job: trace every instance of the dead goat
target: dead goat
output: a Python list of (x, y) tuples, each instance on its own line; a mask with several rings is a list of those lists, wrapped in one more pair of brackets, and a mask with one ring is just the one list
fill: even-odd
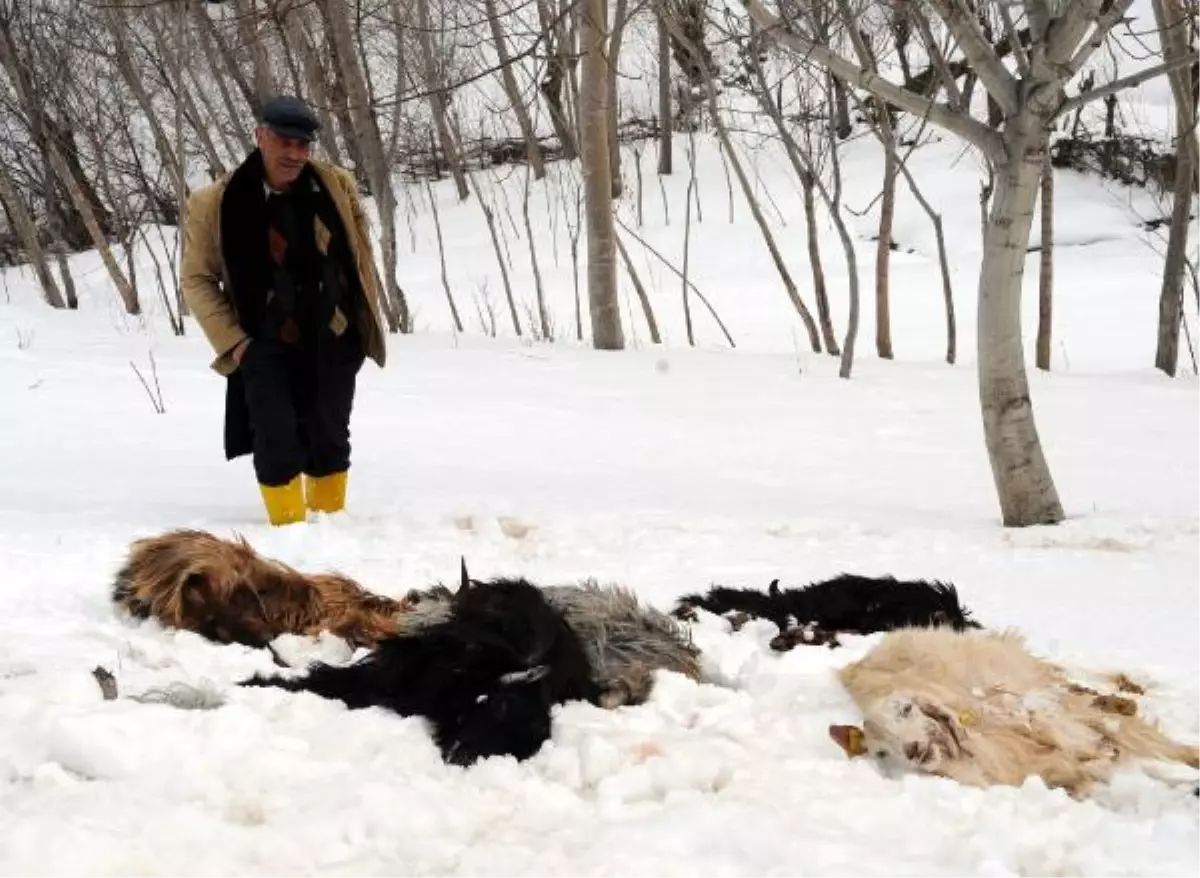
[(464, 563), (462, 585), (446, 602), (444, 617), (406, 628), (402, 633), (381, 640), (374, 652), (347, 666), (315, 664), (299, 679), (253, 677), (243, 686), (276, 687), (342, 701), (350, 709), (381, 707), (404, 716), (423, 716), (430, 722), (435, 742), (446, 762), (466, 766), (483, 757), (506, 754), (522, 760), (534, 755), (551, 735), (552, 706), (576, 699), (598, 704), (600, 695), (585, 648), (575, 630), (537, 587), (521, 579), (500, 579), (484, 583), (469, 580)]
[(948, 627), (955, 630), (980, 628), (960, 602), (954, 584), (924, 580), (900, 580), (890, 576), (877, 577), (843, 574), (836, 577), (793, 589), (779, 589), (779, 580), (773, 580), (766, 591), (716, 585), (704, 594), (691, 594), (678, 599), (673, 615), (683, 618), (694, 617), (694, 609), (702, 609), (717, 615), (739, 613), (773, 622), (783, 635), (795, 628), (818, 630), (827, 636), (816, 638), (799, 636), (783, 638), (775, 648), (787, 649), (800, 643), (836, 643), (836, 633), (869, 634), (909, 627)]
[[(270, 648), (270, 641), (284, 633), (313, 637), (326, 630), (355, 646), (372, 649), (391, 636), (414, 633), (448, 618), (454, 611), (456, 594), (442, 584), (423, 591), (412, 590), (401, 601), (371, 593), (349, 578), (336, 574), (306, 574), (256, 552), (244, 539), (230, 540), (199, 530), (178, 530), (135, 541), (113, 587), (113, 601), (136, 618), (156, 618), (162, 625), (189, 630), (214, 641)], [(671, 617), (643, 603), (628, 589), (589, 580), (576, 584), (547, 586), (541, 590), (548, 603), (560, 611), (584, 644), (605, 708), (642, 703), (649, 697), (655, 672), (663, 668), (699, 680), (701, 673), (699, 655), (684, 627)]]
[[(694, 680), (701, 679), (700, 655), (683, 626), (666, 614), (640, 602), (632, 591), (615, 585), (603, 585), (589, 579), (579, 584), (541, 586), (545, 599), (561, 613), (579, 637), (587, 651), (594, 679), (601, 692), (601, 705), (607, 708), (644, 703), (650, 696), (656, 671), (663, 670), (679, 673)], [(444, 618), (451, 612), (453, 596), (443, 585), (423, 592), (410, 592), (404, 600), (411, 609), (404, 619), (405, 631), (417, 631), (423, 626)]]
[[(1051, 788), (1060, 788), (1081, 799), (1110, 777), (1116, 765), (1133, 760), (1158, 760), (1198, 767), (1198, 747), (1177, 743), (1130, 708), (1131, 699), (1105, 696), (1070, 681), (1064, 668), (1032, 654), (1018, 633), (914, 628), (887, 633), (864, 657), (842, 668), (838, 675), (863, 715), (863, 727), (833, 726), (829, 732), (850, 756), (865, 754), (877, 760), (886, 774), (911, 771), (950, 778), (968, 786), (1021, 785), (1027, 777), (1038, 776)], [(1121, 689), (1124, 675), (1110, 675), (1110, 682)]]
[(137, 619), (153, 618), (165, 626), (191, 631), (219, 643), (236, 643), (263, 648), (284, 632), (313, 637), (326, 630), (348, 641), (353, 646), (372, 647), (382, 638), (397, 633), (399, 620), (406, 608), (402, 602), (369, 592), (349, 577), (334, 573), (304, 574), (281, 562), (260, 555), (244, 539), (228, 540), (202, 530), (179, 529), (134, 541), (112, 587), (112, 601)]

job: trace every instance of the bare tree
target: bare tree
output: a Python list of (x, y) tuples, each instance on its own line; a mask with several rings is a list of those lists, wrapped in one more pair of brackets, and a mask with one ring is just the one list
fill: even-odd
[(596, 349), (615, 350), (625, 347), (617, 290), (616, 236), (612, 208), (612, 186), (608, 131), (609, 125), (607, 72), (609, 63), (606, 44), (607, 17), (605, 0), (585, 0), (580, 17), (580, 40), (583, 59), (580, 92), (580, 117), (588, 244), (587, 281), (593, 343)]
[(540, 180), (545, 176), (541, 150), (527, 106), (521, 96), (513, 70), (513, 61), (507, 45), (503, 23), (495, 0), (484, 0), (486, 13), (492, 37), (496, 51), (498, 71), (502, 85), (516, 119), (526, 146), (526, 155), (535, 179)]
[(43, 291), (43, 295), (48, 304), (55, 308), (65, 308), (65, 302), (39, 241), (37, 231), (31, 214), (22, 201), (14, 181), (8, 173), (3, 162), (0, 162), (0, 202), (11, 219), (22, 244), (30, 260)]
[[(1199, 87), (1194, 60), (1188, 70), (1189, 47), (1196, 44), (1196, 12), (1187, 13), (1185, 0), (1152, 0), (1163, 55), (1168, 63), (1180, 62), (1168, 75), (1174, 103), (1176, 128), (1176, 155), (1173, 192), (1173, 206), (1159, 304), (1159, 316), (1155, 366), (1172, 377), (1177, 371), (1180, 327), (1183, 323), (1184, 284), (1191, 209), (1200, 168), (1200, 143), (1197, 138), (1197, 92)], [(1193, 60), (1196, 55), (1194, 48), (1190, 56)]]
[(547, 49), (547, 67), (538, 88), (549, 110), (551, 121), (561, 146), (564, 159), (571, 160), (578, 156), (577, 138), (572, 114), (564, 108), (564, 91), (570, 84), (569, 74), (574, 64), (573, 39), (564, 20), (564, 16), (555, 12), (549, 0), (537, 0), (537, 10)]
[(418, 42), (424, 70), (424, 79), (431, 111), (440, 146), (455, 183), (460, 201), (468, 198), (470, 194), (462, 161), (448, 119), (447, 94), (440, 67), (433, 51), (431, 18), (429, 10), (429, 0), (416, 0)]
[(703, 51), (693, 41), (668, 9), (664, 8), (659, 11), (672, 36), (682, 48), (691, 66), (697, 70), (706, 91), (710, 117), (755, 221), (758, 227), (790, 301), (797, 312), (806, 330), (812, 350), (819, 353), (821, 349), (821, 341), (817, 325), (800, 295), (797, 287), (785, 263), (756, 198), (753, 188), (738, 156), (716, 102), (716, 90), (711, 69)]
[(344, 0), (320, 0), (331, 27), (331, 39), (337, 48), (344, 78), (351, 93), (351, 109), (355, 119), (355, 133), (367, 157), (367, 170), (380, 218), (384, 271), (383, 282), (384, 309), (391, 331), (411, 331), (410, 318), (406, 299), (396, 280), (395, 197), (390, 168), (383, 147), (382, 139), (372, 112), (364, 78), (354, 51), (349, 19)]
[(1013, 40), (1018, 73), (1008, 71), (963, 0), (931, 0), (930, 6), (954, 39), (1003, 117), (999, 131), (969, 116), (965, 111), (870, 73), (817, 38), (800, 18), (785, 22), (757, 0), (744, 0), (753, 19), (784, 46), (839, 77), (906, 112), (925, 118), (976, 146), (996, 171), (996, 186), (985, 234), (984, 255), (980, 273), (977, 341), (979, 389), (985, 438), (1004, 526), (1021, 526), (1059, 523), (1065, 516), (1037, 431), (1024, 360), (1020, 315), (1021, 289), (1025, 257), (1051, 121), (1082, 104), (1190, 63), (1191, 58), (1173, 59), (1115, 83), (1068, 99), (1064, 91), (1122, 18), (1134, 0), (1116, 0), (1103, 6), (1093, 0), (1064, 0), (1052, 7), (1047, 0), (1023, 0), (1029, 23), (1028, 46)]

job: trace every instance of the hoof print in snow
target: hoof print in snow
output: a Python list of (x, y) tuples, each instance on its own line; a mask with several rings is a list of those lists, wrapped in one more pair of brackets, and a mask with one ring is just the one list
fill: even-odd
[(514, 540), (523, 540), (534, 530), (534, 526), (524, 522), (516, 518), (508, 516), (500, 516), (497, 520), (499, 526), (502, 533), (507, 537)]
[(455, 515), (452, 520), (455, 527), (462, 531), (474, 533), (477, 529), (475, 516), (470, 514)]

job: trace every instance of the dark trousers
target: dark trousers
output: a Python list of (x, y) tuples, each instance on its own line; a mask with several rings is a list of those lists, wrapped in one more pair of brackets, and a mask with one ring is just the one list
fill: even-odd
[(339, 338), (327, 333), (320, 341), (313, 366), (308, 366), (299, 349), (270, 338), (257, 338), (248, 345), (240, 365), (253, 437), (253, 461), (258, 483), (267, 486), (285, 485), (302, 472), (317, 477), (348, 470), (350, 463), (350, 421), (357, 375), (365, 358), (358, 334), (350, 329)]

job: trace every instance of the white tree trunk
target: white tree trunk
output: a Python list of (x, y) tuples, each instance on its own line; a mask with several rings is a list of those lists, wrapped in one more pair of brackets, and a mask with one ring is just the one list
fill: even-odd
[(995, 191), (986, 231), (978, 297), (978, 323), (977, 346), (979, 390), (986, 444), (1005, 527), (1059, 523), (1065, 516), (1042, 448), (1034, 417), (1025, 364), (1021, 320), (1021, 294), (1027, 249), (1046, 146), (1046, 135), (1041, 122), (1030, 110), (1022, 110), (1007, 121), (1008, 161), (997, 168)]
[(605, 37), (607, 18), (604, 0), (587, 0), (580, 16), (580, 46), (583, 56), (579, 114), (581, 127), (588, 244), (587, 282), (594, 348), (619, 351), (625, 347), (617, 290), (616, 236), (612, 213), (612, 188), (608, 130), (609, 120)]

